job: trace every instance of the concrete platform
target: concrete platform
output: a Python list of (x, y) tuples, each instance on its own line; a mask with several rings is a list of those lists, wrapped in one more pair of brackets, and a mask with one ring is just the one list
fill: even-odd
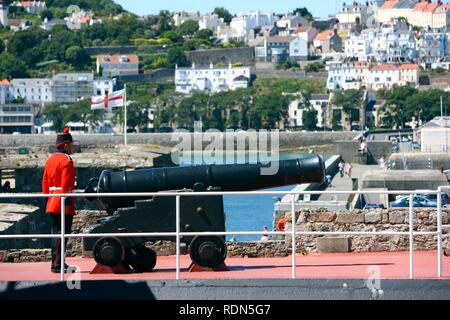
[[(409, 252), (383, 253), (351, 253), (298, 255), (296, 272), (299, 279), (366, 279), (375, 272), (381, 279), (409, 279)], [(181, 256), (181, 278), (193, 280), (206, 279), (289, 279), (291, 275), (291, 257), (275, 258), (229, 258), (225, 261), (231, 271), (225, 272), (211, 272), (189, 273), (190, 258), (186, 256)], [(146, 281), (155, 280), (175, 280), (175, 256), (167, 257), (158, 257), (158, 261), (154, 272), (146, 273), (138, 273), (122, 275), (91, 275), (90, 271), (94, 268), (96, 262), (92, 259), (74, 258), (68, 258), (67, 263), (77, 267), (80, 273), (67, 275), (68, 277), (86, 281), (97, 280), (142, 280)], [(59, 281), (59, 274), (50, 273), (50, 262), (44, 263), (0, 263), (0, 282), (25, 281)], [(419, 279), (437, 279), (437, 251), (417, 251), (414, 255), (414, 278)], [(450, 258), (443, 256), (443, 275), (441, 279), (450, 280)]]

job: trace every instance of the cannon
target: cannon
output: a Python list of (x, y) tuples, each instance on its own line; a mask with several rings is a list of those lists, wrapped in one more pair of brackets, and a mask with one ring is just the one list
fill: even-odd
[[(297, 184), (322, 184), (325, 180), (325, 168), (323, 160), (320, 156), (312, 156), (307, 158), (281, 161), (275, 164), (279, 169), (275, 175), (261, 175), (262, 164), (207, 165), (187, 167), (176, 167), (141, 169), (130, 171), (103, 171), (99, 178), (92, 178), (85, 193), (123, 193), (194, 192), (193, 195), (180, 197), (180, 224), (179, 228), (181, 232), (225, 232), (225, 215), (222, 196), (196, 196), (195, 192), (224, 191), (251, 191)], [(87, 229), (87, 233), (101, 233), (176, 232), (176, 198), (171, 196), (154, 196), (152, 197), (100, 197), (96, 198), (109, 215)], [(84, 238), (83, 245), (85, 251), (91, 251), (98, 265), (112, 268), (124, 264), (139, 272), (151, 271), (156, 266), (156, 252), (144, 246), (145, 242), (159, 240), (174, 240), (174, 237), (121, 237), (119, 238)], [(224, 264), (226, 256), (225, 236), (183, 236), (180, 240), (183, 251), (188, 251), (193, 264), (205, 268), (215, 269)]]

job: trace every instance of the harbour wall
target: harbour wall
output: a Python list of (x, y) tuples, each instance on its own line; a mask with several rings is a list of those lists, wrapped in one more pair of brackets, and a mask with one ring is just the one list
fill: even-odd
[[(324, 145), (332, 145), (339, 141), (350, 141), (360, 134), (356, 132), (279, 132), (279, 139), (280, 149), (293, 149), (303, 147), (310, 147)], [(6, 150), (11, 149), (17, 150), (22, 147), (39, 148), (46, 150), (55, 143), (55, 135), (0, 135), (0, 149)], [(73, 135), (77, 145), (82, 149), (91, 148), (114, 148), (119, 145), (123, 144), (124, 139), (123, 135), (93, 134), (74, 134)], [(142, 133), (140, 134), (130, 134), (127, 136), (129, 144), (146, 145), (154, 145), (168, 147), (173, 147), (179, 144), (181, 138), (175, 139), (175, 134), (169, 133)], [(209, 140), (210, 134), (203, 133), (203, 146), (209, 145), (211, 140)], [(194, 133), (185, 133), (186, 137), (194, 141)], [(223, 134), (224, 143), (226, 140), (226, 134)]]
[[(331, 212), (325, 209), (307, 209), (296, 212), (296, 231), (348, 231), (371, 232), (378, 231), (409, 232), (409, 226), (408, 209), (396, 208), (389, 209), (359, 210)], [(306, 254), (312, 252), (386, 252), (405, 251), (409, 250), (409, 236), (389, 236), (385, 235), (371, 236), (306, 236), (302, 235), (296, 237), (298, 253)], [(283, 240), (271, 241), (237, 242), (227, 242), (228, 257), (236, 256), (253, 258), (258, 257), (279, 257), (291, 255), (291, 236)], [(12, 249), (0, 251), (0, 260), (11, 262), (40, 261), (50, 261), (50, 249)], [(416, 208), (414, 212), (414, 231), (433, 232), (437, 230), (437, 209)], [(100, 218), (106, 216), (106, 212), (98, 211), (81, 211), (74, 219), (73, 233), (80, 233), (84, 228), (93, 224)], [(414, 237), (414, 250), (437, 250), (437, 237), (433, 235), (419, 235)], [(168, 241), (157, 241), (146, 244), (155, 250), (159, 256), (175, 255), (175, 243)], [(443, 248), (450, 251), (450, 209), (443, 209), (442, 215), (443, 233)], [(82, 256), (82, 239), (71, 239), (68, 243), (67, 256)], [(291, 230), (291, 214), (286, 212), (286, 230)]]

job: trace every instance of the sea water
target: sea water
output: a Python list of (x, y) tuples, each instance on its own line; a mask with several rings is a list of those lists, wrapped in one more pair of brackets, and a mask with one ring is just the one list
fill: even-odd
[[(227, 232), (262, 231), (264, 226), (268, 226), (269, 230), (273, 230), (273, 215), (276, 198), (281, 198), (283, 195), (253, 195), (249, 196), (237, 195), (233, 195), (229, 196), (224, 196), (224, 208), (226, 216), (226, 228)], [(281, 153), (279, 157), (282, 160), (289, 160), (307, 157), (307, 154), (289, 153)], [(236, 236), (235, 239), (240, 242), (247, 241), (252, 241), (259, 240), (262, 236)], [(291, 191), (296, 185), (294, 185), (264, 190), (267, 191)], [(228, 159), (224, 159), (223, 163), (232, 164), (233, 160)], [(227, 240), (230, 240), (231, 236), (227, 236)], [(324, 155), (324, 161), (326, 158)]]

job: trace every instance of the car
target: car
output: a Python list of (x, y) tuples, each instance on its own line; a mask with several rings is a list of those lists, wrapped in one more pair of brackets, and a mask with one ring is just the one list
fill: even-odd
[(421, 150), (421, 145), (419, 143), (415, 142), (411, 142), (411, 148), (414, 150)]
[[(409, 197), (405, 197), (397, 200), (391, 203), (391, 207), (394, 207), (405, 208), (409, 207)], [(413, 200), (413, 207), (422, 207), (421, 203)]]
[[(446, 193), (442, 193), (441, 196), (442, 205), (450, 205), (450, 198)], [(437, 194), (428, 194), (426, 195), (422, 195), (426, 198), (432, 201), (437, 202)]]
[[(437, 207), (437, 203), (436, 199), (428, 198), (424, 195), (419, 195), (415, 194), (413, 198), (413, 202), (419, 204), (419, 207), (431, 208), (435, 208)], [(407, 202), (408, 203), (405, 207), (409, 207), (409, 196), (397, 196), (396, 199), (395, 203)], [(442, 204), (442, 205), (446, 204), (443, 199)]]
[(380, 204), (369, 204), (371, 203), (367, 204), (364, 206), (364, 210), (373, 209), (383, 209), (384, 207), (384, 205)]

